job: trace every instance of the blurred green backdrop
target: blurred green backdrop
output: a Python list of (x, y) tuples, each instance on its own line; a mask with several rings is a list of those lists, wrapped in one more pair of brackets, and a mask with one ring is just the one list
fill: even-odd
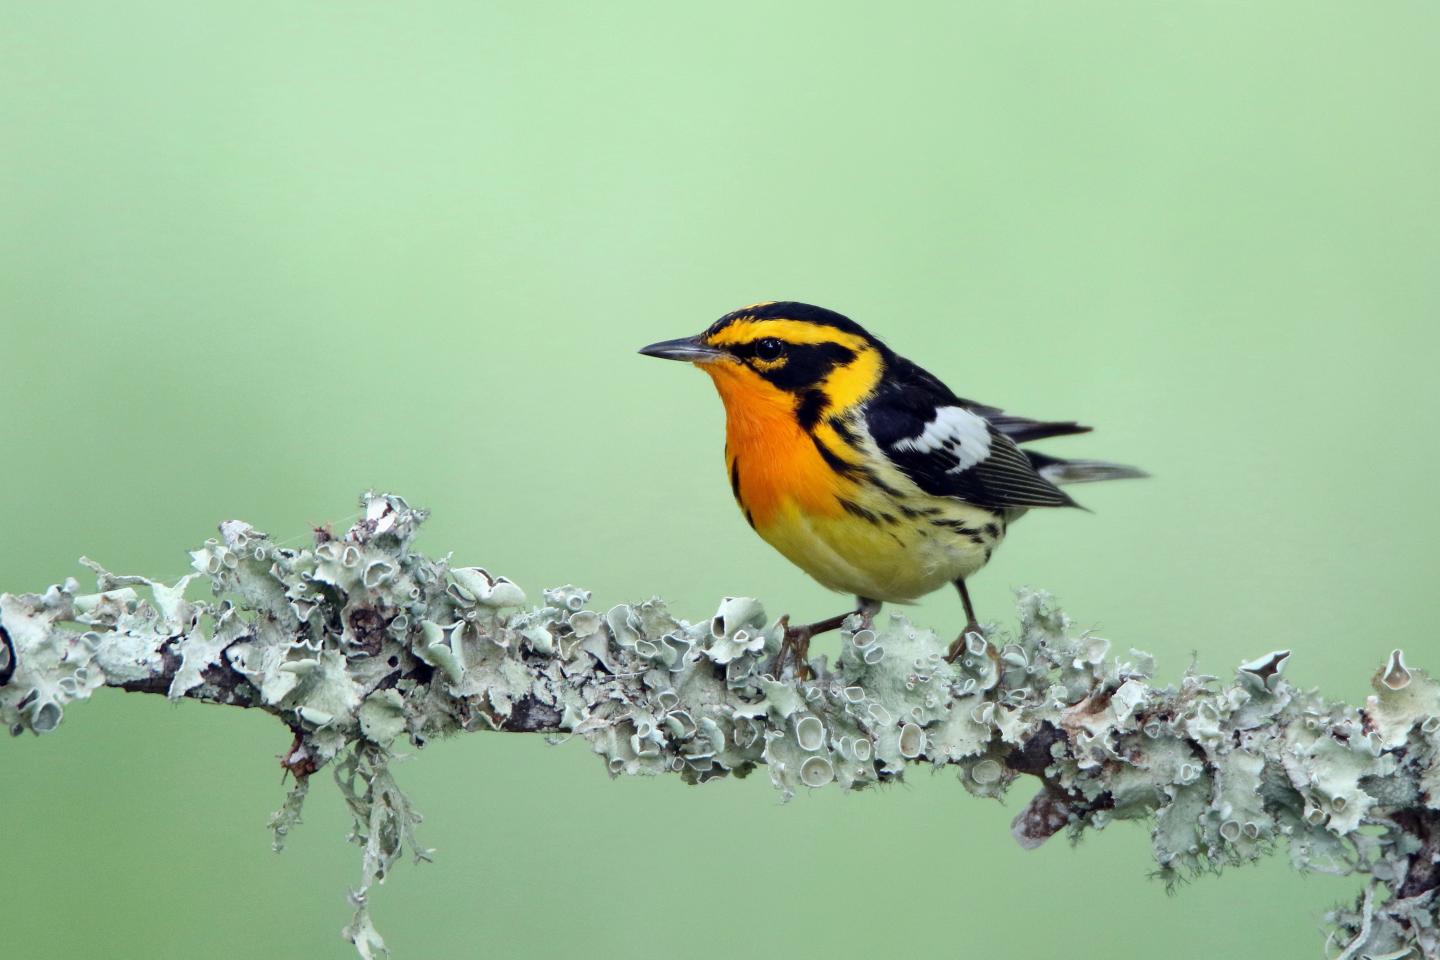
[[(1118, 644), (1151, 650), (1172, 678), (1190, 661), (1226, 676), (1241, 659), (1290, 646), (1298, 679), (1354, 699), (1393, 645), (1440, 668), (1429, 620), (1440, 518), (1433, 507), (1440, 250), (1440, 9), (1431, 3), (1296, 2), (915, 4), (41, 3), (2, 0), (0, 31), (0, 587), (34, 590), (74, 573), (83, 552), (119, 571), (177, 575), (219, 519), (242, 518), (285, 538), (353, 512), (356, 493), (374, 484), (434, 509), (423, 546), (506, 573), (529, 588), (579, 582), (605, 604), (659, 593), (696, 618), (725, 593), (753, 593), (802, 619), (831, 613), (836, 602), (752, 536), (732, 504), (721, 464), (721, 409), (705, 376), (633, 355), (644, 342), (693, 332), (733, 306), (771, 297), (809, 300), (846, 311), (970, 396), (1041, 417), (1081, 417), (1102, 429), (1050, 449), (1145, 464), (1155, 480), (1082, 490), (1094, 511), (1028, 517), (973, 588), (984, 615), (1005, 618), (1013, 585), (1044, 585)], [(860, 796), (823, 791), (781, 806), (762, 775), (696, 789), (665, 780), (611, 782), (584, 746), (481, 735), (434, 746), (398, 771), (424, 812), (437, 863), (403, 870), (377, 894), (377, 919), (400, 957), (874, 955), (1133, 957), (1318, 957), (1318, 915), (1357, 884), (1291, 874), (1281, 858), (1168, 894), (1150, 879), (1146, 831), (1132, 825), (1026, 854), (1008, 838), (1009, 809), (968, 797), (948, 773)], [(275, 758), (289, 738), (264, 716), (103, 692), (51, 737), (4, 744), (4, 953), (11, 957), (345, 957), (343, 891), (358, 875), (339, 800), (325, 777), (289, 852), (271, 855), (264, 821), (283, 796)], [(958, 625), (955, 598), (941, 594), (914, 611), (922, 623)]]

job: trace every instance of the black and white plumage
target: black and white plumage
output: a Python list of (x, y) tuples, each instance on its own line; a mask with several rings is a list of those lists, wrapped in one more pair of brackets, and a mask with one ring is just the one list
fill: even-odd
[(957, 397), (941, 381), (908, 360), (891, 353), (886, 376), (864, 408), (867, 428), (880, 450), (913, 482), (931, 496), (954, 498), (1006, 514), (1038, 506), (1054, 507), (1078, 505), (1056, 483), (1144, 476), (1142, 470), (1101, 461), (1071, 461), (1019, 449), (1018, 442), (1089, 432), (1090, 428), (1072, 421), (1056, 422), (1036, 421)]
[(1135, 468), (1093, 460), (1069, 460), (1020, 448), (1019, 443), (1088, 432), (1090, 428), (1073, 421), (1038, 421), (959, 397), (924, 369), (873, 340), (884, 371), (863, 399), (831, 415), (815, 436), (822, 439), (833, 428), (840, 457), (848, 458), (845, 447), (861, 453), (860, 468), (850, 470), (857, 487), (842, 500), (848, 514), (867, 523), (835, 525), (813, 516), (769, 540), (828, 587), (875, 600), (905, 603), (948, 583), (960, 584), (984, 566), (1005, 538), (1009, 525), (1032, 508), (1079, 506), (1059, 484), (1145, 476)]

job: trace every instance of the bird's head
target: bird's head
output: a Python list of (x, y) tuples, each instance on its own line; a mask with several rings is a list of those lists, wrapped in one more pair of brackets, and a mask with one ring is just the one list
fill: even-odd
[(767, 302), (739, 309), (720, 318), (699, 335), (655, 343), (638, 351), (644, 355), (695, 363), (711, 375), (728, 409), (760, 403), (790, 405), (805, 426), (823, 413), (842, 410), (867, 397), (879, 382), (889, 350), (856, 323), (831, 310), (796, 302)]

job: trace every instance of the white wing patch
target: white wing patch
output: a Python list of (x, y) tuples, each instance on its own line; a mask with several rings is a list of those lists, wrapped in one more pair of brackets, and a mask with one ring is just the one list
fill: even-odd
[(959, 473), (972, 467), (989, 456), (991, 447), (989, 422), (982, 417), (956, 405), (937, 408), (935, 418), (927, 425), (919, 436), (899, 440), (893, 446), (898, 450), (911, 450), (924, 454), (945, 449), (959, 461), (946, 472)]

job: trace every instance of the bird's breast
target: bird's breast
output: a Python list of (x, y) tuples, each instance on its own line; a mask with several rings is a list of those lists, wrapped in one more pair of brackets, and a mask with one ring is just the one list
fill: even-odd
[(719, 364), (708, 369), (726, 406), (727, 467), (735, 498), (759, 535), (795, 564), (828, 588), (876, 600), (899, 602), (912, 600), (983, 567), (1003, 535), (1003, 517), (984, 508), (924, 493), (877, 450), (859, 423), (841, 424), (849, 442), (826, 417), (820, 417), (808, 432), (797, 419), (794, 396), (733, 365)]

